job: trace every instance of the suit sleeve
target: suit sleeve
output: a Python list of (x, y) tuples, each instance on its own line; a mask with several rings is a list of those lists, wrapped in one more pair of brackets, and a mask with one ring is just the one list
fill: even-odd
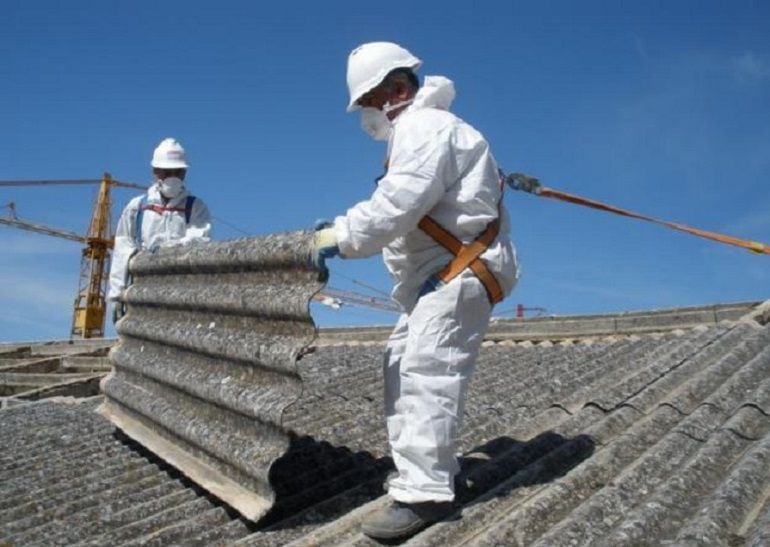
[(135, 238), (135, 227), (136, 212), (133, 200), (124, 209), (118, 222), (115, 234), (110, 273), (109, 278), (109, 284), (108, 299), (112, 301), (117, 300), (126, 285), (128, 261), (132, 255), (137, 249)]
[(186, 229), (185, 235), (181, 238), (180, 243), (184, 244), (196, 241), (210, 241), (211, 237), (212, 227), (211, 216), (208, 208), (201, 198), (196, 198), (193, 204), (189, 223)]
[(452, 151), (449, 126), (437, 131), (419, 126), (419, 119), (412, 119), (405, 127), (399, 127), (393, 142), (387, 174), (382, 178), (370, 199), (359, 203), (347, 211), (346, 215), (335, 218), (334, 226), (341, 254), (345, 259), (370, 256), (380, 251), (393, 240), (408, 233), (416, 228), (421, 218), (438, 203), (446, 191), (446, 184), (455, 178), (452, 173)]

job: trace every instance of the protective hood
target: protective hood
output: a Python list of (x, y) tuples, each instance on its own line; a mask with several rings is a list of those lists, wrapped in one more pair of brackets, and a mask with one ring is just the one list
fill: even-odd
[(427, 107), (445, 110), (449, 109), (455, 97), (455, 92), (454, 83), (448, 78), (441, 76), (426, 76), (423, 85), (419, 90), (415, 97), (411, 108), (423, 108)]

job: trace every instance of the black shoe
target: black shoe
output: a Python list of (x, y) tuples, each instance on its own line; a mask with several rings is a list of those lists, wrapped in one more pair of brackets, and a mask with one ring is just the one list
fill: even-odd
[(407, 504), (395, 501), (386, 507), (371, 514), (362, 524), (362, 530), (365, 535), (375, 539), (392, 539), (405, 538), (413, 535), (430, 525), (450, 515), (453, 511), (453, 504), (449, 502), (427, 502)]

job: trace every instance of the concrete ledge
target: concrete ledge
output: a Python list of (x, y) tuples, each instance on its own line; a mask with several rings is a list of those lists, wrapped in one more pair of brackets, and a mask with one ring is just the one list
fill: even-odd
[(646, 333), (667, 332), (678, 329), (686, 329), (704, 325), (715, 325), (722, 321), (737, 321), (757, 306), (759, 302), (742, 302), (727, 304), (677, 308), (658, 310), (596, 315), (537, 318), (529, 319), (499, 320), (492, 323), (487, 335), (488, 340), (553, 340), (577, 338), (590, 336), (625, 335)]
[(19, 399), (36, 400), (64, 396), (79, 398), (95, 396), (99, 393), (99, 382), (104, 376), (104, 374), (92, 374), (81, 378), (61, 381), (25, 391), (21, 391), (12, 395), (13, 398)]
[[(493, 319), (486, 336), (486, 340), (497, 341), (535, 341), (572, 339), (599, 336), (622, 335), (663, 332), (679, 329), (693, 328), (702, 325), (715, 325), (722, 321), (737, 321), (760, 305), (759, 301), (724, 304), (608, 314), (542, 317), (527, 319)], [(346, 343), (385, 342), (393, 329), (392, 325), (371, 327), (329, 328), (319, 330), (318, 346)]]

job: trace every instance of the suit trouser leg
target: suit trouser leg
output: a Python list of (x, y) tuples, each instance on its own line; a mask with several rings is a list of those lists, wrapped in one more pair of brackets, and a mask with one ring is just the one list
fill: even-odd
[(420, 298), (411, 313), (402, 315), (389, 340), (384, 367), (385, 379), (385, 409), (390, 444), (398, 475), (389, 482), (389, 493), (394, 499), (407, 503), (427, 501), (451, 501), (454, 497), (454, 477), (460, 469), (456, 457), (456, 442), (464, 408), (464, 400), (480, 346), (489, 323), (491, 307), (484, 287), (471, 272), (466, 272), (446, 285)]

